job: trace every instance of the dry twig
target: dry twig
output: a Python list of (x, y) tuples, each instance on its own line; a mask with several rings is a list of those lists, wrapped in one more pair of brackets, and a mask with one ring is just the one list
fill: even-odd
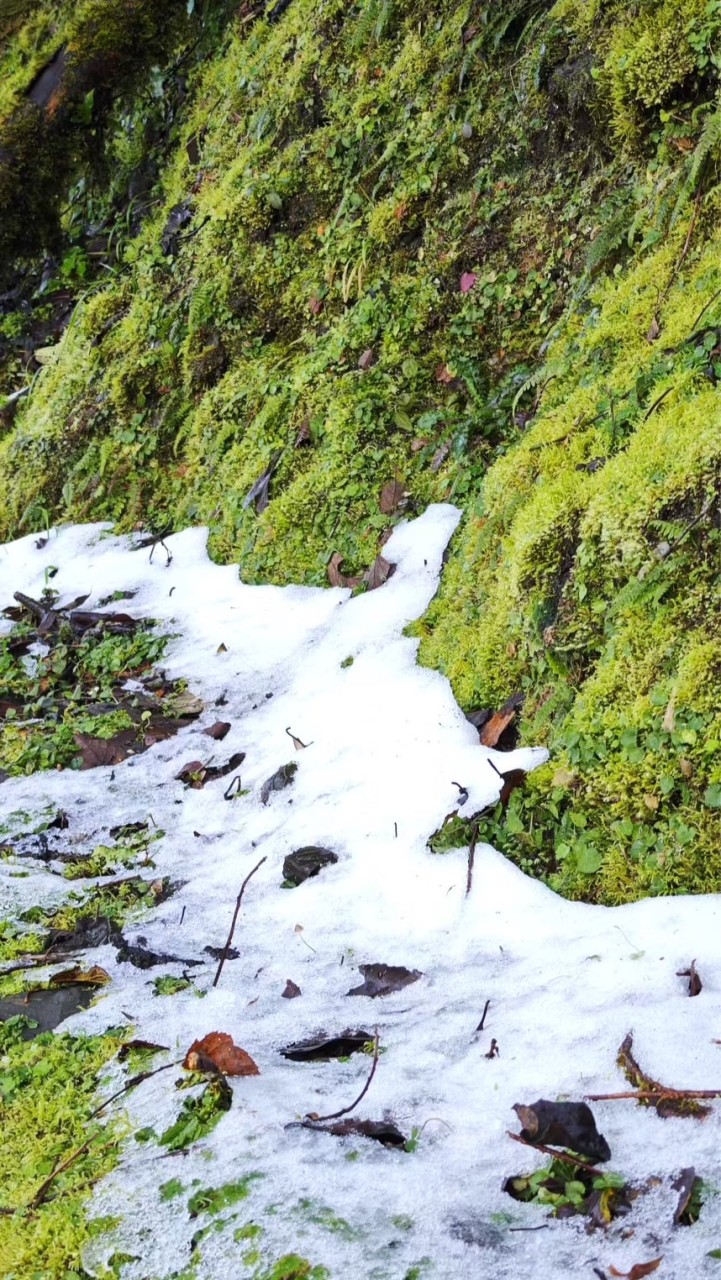
[(225, 943), (212, 986), (217, 987), (227, 955), (232, 943), (237, 920), (244, 891), (249, 881), (267, 859), (265, 855), (248, 874), (242, 884), (237, 899), (228, 937)]

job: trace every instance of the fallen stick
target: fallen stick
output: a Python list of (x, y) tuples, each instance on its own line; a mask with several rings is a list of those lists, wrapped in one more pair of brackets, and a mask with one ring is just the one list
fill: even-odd
[(378, 1061), (380, 1044), (378, 1028), (376, 1026), (373, 1059), (371, 1069), (363, 1088), (358, 1096), (351, 1105), (335, 1113), (323, 1116), (312, 1113), (306, 1116), (306, 1121), (310, 1121), (312, 1125), (318, 1124), (337, 1119), (352, 1112), (362, 1100), (368, 1091), (376, 1070)]
[(715, 1090), (680, 1090), (669, 1088), (629, 1091), (608, 1094), (584, 1095), (587, 1101), (598, 1101), (632, 1099), (641, 1100), (647, 1098), (682, 1100), (709, 1099), (721, 1097), (721, 1089)]
[(250, 879), (267, 859), (265, 855), (248, 874), (242, 884), (237, 899), (229, 933), (216, 972), (212, 986), (217, 987), (227, 955), (232, 943), (237, 920), (244, 891)]
[(538, 1143), (531, 1142), (517, 1134), (507, 1131), (507, 1136), (513, 1140), (533, 1150), (541, 1152), (550, 1156), (554, 1159), (565, 1160), (595, 1176), (604, 1177), (604, 1172), (573, 1155), (566, 1150), (560, 1151)]

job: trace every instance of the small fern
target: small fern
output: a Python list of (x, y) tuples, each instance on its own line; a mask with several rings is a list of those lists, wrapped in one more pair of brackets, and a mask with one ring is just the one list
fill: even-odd
[(688, 203), (697, 193), (709, 162), (719, 164), (721, 160), (721, 94), (717, 99), (715, 109), (707, 115), (698, 143), (688, 161), (687, 173), (677, 200), (671, 219), (671, 228), (675, 225)]

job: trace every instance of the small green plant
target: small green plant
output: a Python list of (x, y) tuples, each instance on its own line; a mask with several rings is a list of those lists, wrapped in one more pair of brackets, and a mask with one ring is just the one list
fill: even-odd
[(185, 990), (189, 989), (192, 984), (189, 978), (177, 977), (170, 975), (163, 975), (153, 979), (154, 994), (157, 996), (171, 996)]

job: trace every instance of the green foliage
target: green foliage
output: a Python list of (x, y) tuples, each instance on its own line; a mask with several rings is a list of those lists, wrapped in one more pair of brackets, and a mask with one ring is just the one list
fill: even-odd
[(232, 1091), (223, 1076), (210, 1081), (199, 1095), (184, 1099), (177, 1120), (160, 1135), (158, 1142), (170, 1151), (178, 1151), (183, 1150), (212, 1131), (232, 1104)]
[(235, 1182), (223, 1184), (221, 1187), (200, 1189), (191, 1196), (187, 1203), (188, 1211), (192, 1219), (202, 1213), (213, 1216), (247, 1198), (250, 1194), (253, 1184), (265, 1175), (258, 1173), (252, 1173)]
[(552, 1216), (566, 1216), (570, 1210), (582, 1213), (588, 1210), (590, 1196), (596, 1203), (594, 1213), (598, 1220), (607, 1223), (614, 1217), (617, 1203), (622, 1199), (627, 1185), (623, 1177), (610, 1171), (598, 1176), (590, 1175), (586, 1170), (560, 1155), (532, 1174), (509, 1179), (506, 1188), (515, 1199), (552, 1207)]
[[(82, 1271), (82, 1251), (93, 1233), (85, 1215), (85, 1206), (95, 1183), (112, 1169), (117, 1160), (120, 1131), (116, 1125), (90, 1118), (97, 1103), (95, 1092), (103, 1066), (117, 1051), (121, 1039), (113, 1032), (96, 1037), (43, 1034), (28, 1042), (21, 1041), (23, 1018), (13, 1018), (0, 1025), (0, 1102), (3, 1120), (3, 1139), (0, 1151), (0, 1204), (11, 1213), (0, 1214), (0, 1248), (4, 1273), (19, 1280), (78, 1274)], [(50, 1173), (88, 1139), (88, 1148), (54, 1181), (52, 1193), (32, 1212), (27, 1208)]]

